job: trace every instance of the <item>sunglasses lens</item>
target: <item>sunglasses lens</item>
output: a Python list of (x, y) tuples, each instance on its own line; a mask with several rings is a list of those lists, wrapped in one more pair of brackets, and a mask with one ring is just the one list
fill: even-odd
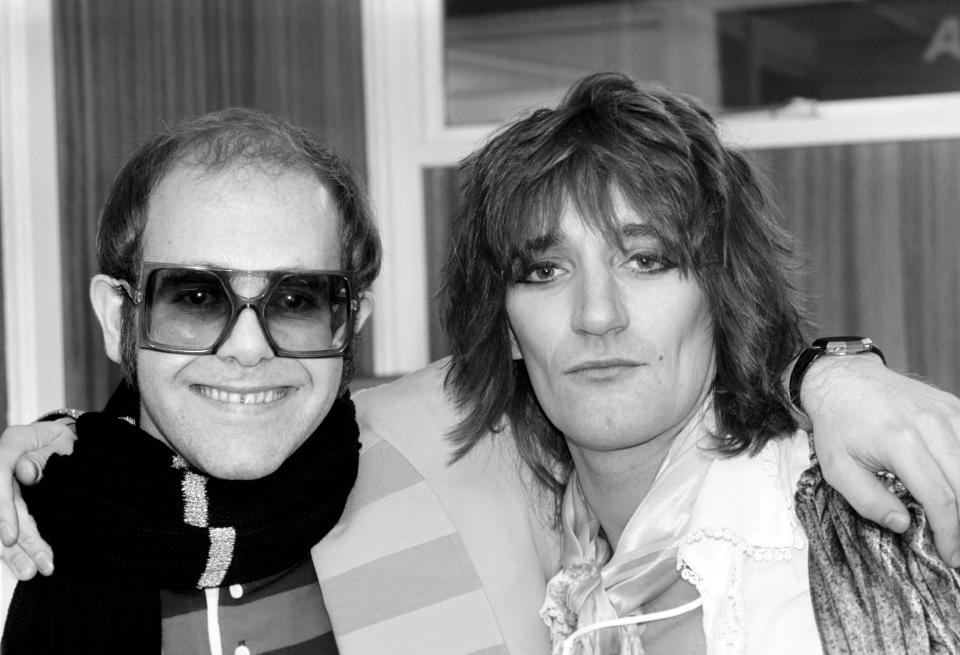
[[(245, 286), (248, 279), (261, 278), (262, 282), (254, 293), (262, 294), (248, 300), (258, 309), (264, 326), (277, 349), (289, 355), (321, 356), (342, 351), (349, 339), (350, 295), (349, 284), (345, 276), (325, 273), (278, 273), (269, 275), (232, 272), (229, 284)], [(233, 306), (242, 307), (247, 300), (237, 297), (233, 289), (226, 287), (220, 276), (213, 271), (184, 268), (158, 268), (150, 271), (144, 289), (143, 309), (144, 333), (151, 345), (173, 352), (197, 352), (211, 349), (220, 339), (233, 320)]]
[(147, 337), (155, 343), (166, 347), (197, 350), (211, 347), (217, 340), (230, 319), (231, 307), (229, 295), (216, 275), (208, 271), (185, 269), (157, 269), (150, 273), (145, 289), (144, 300), (146, 305), (143, 317)]
[(349, 335), (347, 327), (349, 300), (349, 289), (346, 279), (337, 275), (309, 273), (305, 274), (292, 274), (284, 277), (265, 301), (263, 313), (268, 329), (278, 348), (296, 353), (338, 350), (344, 346)]

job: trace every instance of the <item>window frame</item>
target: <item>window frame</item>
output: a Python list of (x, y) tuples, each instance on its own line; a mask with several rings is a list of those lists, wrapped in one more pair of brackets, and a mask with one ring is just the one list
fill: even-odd
[(40, 413), (65, 406), (65, 369), (61, 272), (60, 221), (54, 70), (52, 0), (6, 0), (0, 3), (0, 185), (2, 228), (3, 285), (7, 399), (7, 425), (34, 422)]

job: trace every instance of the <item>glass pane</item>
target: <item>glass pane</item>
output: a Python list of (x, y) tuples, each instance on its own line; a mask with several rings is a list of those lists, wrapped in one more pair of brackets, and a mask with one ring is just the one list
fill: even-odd
[[(672, 9), (662, 2), (615, 1), (602, 3), (564, 0), (522, 0), (511, 2), (500, 0), (446, 0), (445, 37), (446, 110), (448, 124), (499, 122), (531, 108), (556, 101), (573, 81), (593, 71), (620, 70), (637, 79), (667, 82), (674, 64), (668, 60), (670, 49), (666, 40), (679, 26), (664, 23), (685, 16), (684, 0), (674, 0)], [(712, 42), (712, 25), (707, 25), (705, 38)], [(715, 96), (709, 89), (699, 88), (700, 95)]]
[(795, 97), (832, 100), (960, 90), (960, 2), (954, 0), (628, 0), (604, 2), (560, 0), (445, 0), (445, 51), (446, 115), (448, 124), (501, 122), (534, 107), (554, 102), (575, 79), (594, 71), (619, 70), (638, 80), (696, 95), (715, 108), (742, 109), (786, 102)]
[(797, 97), (825, 100), (865, 98), (954, 91), (960, 90), (960, 3), (955, 0), (884, 0), (872, 2), (849, 1), (771, 8), (763, 7), (720, 12), (718, 23), (722, 76), (722, 103), (728, 108), (780, 104)]

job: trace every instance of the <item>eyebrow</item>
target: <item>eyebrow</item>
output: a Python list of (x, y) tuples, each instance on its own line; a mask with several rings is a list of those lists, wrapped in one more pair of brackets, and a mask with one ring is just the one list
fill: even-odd
[[(566, 240), (565, 235), (555, 230), (548, 233), (536, 236), (525, 241), (519, 251), (526, 254), (541, 253), (551, 248), (562, 244)], [(644, 222), (632, 222), (621, 224), (618, 237), (622, 240), (641, 238), (660, 239), (660, 235), (653, 226)]]
[(659, 238), (657, 231), (648, 223), (638, 223), (635, 222), (623, 224), (620, 229), (620, 234), (621, 238), (626, 239), (644, 237)]
[(565, 240), (556, 230), (549, 233), (540, 235), (529, 239), (525, 241), (520, 249), (520, 253), (539, 253), (558, 245)]

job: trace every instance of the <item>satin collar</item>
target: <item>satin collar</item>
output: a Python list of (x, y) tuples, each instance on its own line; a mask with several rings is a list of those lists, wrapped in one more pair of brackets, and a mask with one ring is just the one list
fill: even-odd
[[(555, 654), (560, 654), (562, 641), (577, 628), (642, 612), (643, 605), (661, 594), (680, 579), (677, 563), (678, 546), (690, 520), (691, 512), (707, 471), (715, 456), (711, 448), (716, 427), (710, 400), (702, 404), (693, 420), (675, 437), (648, 492), (628, 522), (614, 551), (603, 535), (597, 517), (586, 503), (576, 471), (571, 477), (564, 496), (561, 513), (563, 548), (560, 572), (550, 580), (541, 615), (551, 630)], [(632, 625), (618, 630), (607, 629), (583, 638), (581, 653), (643, 653), (641, 639), (643, 625)]]

